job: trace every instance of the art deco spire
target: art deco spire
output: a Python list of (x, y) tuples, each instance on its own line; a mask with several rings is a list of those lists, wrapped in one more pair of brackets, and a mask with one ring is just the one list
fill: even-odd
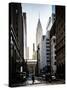
[(40, 42), (42, 37), (43, 31), (41, 24), (40, 18), (40, 14), (39, 13), (39, 17), (37, 25), (36, 36), (36, 44), (38, 45)]

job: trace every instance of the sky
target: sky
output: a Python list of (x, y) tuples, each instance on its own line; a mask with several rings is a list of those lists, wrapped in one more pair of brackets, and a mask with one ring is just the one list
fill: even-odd
[(43, 35), (47, 34), (46, 33), (46, 29), (49, 17), (51, 16), (52, 10), (52, 6), (51, 5), (41, 4), (28, 4), (24, 3), (26, 4), (22, 4), (22, 12), (26, 12), (26, 16), (27, 20), (26, 18), (27, 26), (27, 45), (29, 48), (29, 58), (32, 59), (33, 49), (33, 44), (34, 42), (36, 46), (36, 32), (38, 20), (40, 18), (41, 23), (43, 31)]

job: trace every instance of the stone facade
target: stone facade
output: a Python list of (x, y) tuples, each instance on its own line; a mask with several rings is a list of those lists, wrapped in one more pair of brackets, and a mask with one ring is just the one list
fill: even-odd
[(60, 78), (65, 78), (65, 6), (56, 6), (56, 54), (57, 58), (56, 56), (57, 64), (57, 73)]

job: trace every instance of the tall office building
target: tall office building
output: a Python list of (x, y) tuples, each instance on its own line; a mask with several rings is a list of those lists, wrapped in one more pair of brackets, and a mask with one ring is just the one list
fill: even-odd
[(41, 41), (41, 49), (40, 62), (40, 72), (42, 72), (44, 67), (46, 66), (46, 37), (47, 36), (43, 35)]
[(23, 24), (24, 34), (23, 33), (24, 41), (24, 59), (27, 59), (27, 28), (26, 19), (26, 15), (25, 11), (22, 15), (24, 16), (22, 16), (23, 20)]
[(54, 22), (50, 31), (50, 40), (51, 52), (51, 73), (52, 75), (56, 75), (56, 19), (55, 22)]
[(52, 26), (50, 30), (50, 46), (51, 50), (50, 48), (51, 54), (50, 53), (51, 66), (51, 73), (52, 75), (56, 75), (56, 16), (55, 12), (56, 14), (55, 9), (55, 5), (53, 5), (52, 8)]
[(51, 32), (47, 31), (45, 37), (44, 35), (42, 36), (41, 45), (41, 49), (40, 62), (40, 72), (43, 73), (45, 72), (46, 66), (48, 70), (50, 66), (50, 33)]
[(37, 69), (36, 67), (37, 70), (36, 71), (39, 76), (40, 70), (40, 60), (41, 48), (40, 50), (41, 45), (41, 41), (43, 32), (40, 20), (39, 18), (38, 21), (36, 33), (36, 44), (37, 56), (37, 67), (36, 65)]
[(65, 78), (65, 6), (56, 6), (56, 53), (57, 67), (57, 74), (58, 78)]
[(53, 72), (55, 75), (56, 71), (56, 67), (55, 62), (56, 64), (55, 56), (56, 58), (55, 54), (56, 55), (55, 51), (55, 47), (56, 43), (55, 41), (54, 43), (54, 38), (55, 40), (56, 41), (56, 38), (55, 33), (54, 35), (55, 29), (55, 5), (52, 5), (52, 13), (50, 18), (49, 16), (49, 18), (46, 30), (51, 32), (49, 34), (49, 40), (48, 38), (49, 44), (49, 46), (50, 50), (46, 50), (50, 52), (49, 56), (49, 60), (47, 60), (50, 64), (50, 71), (53, 75)]
[(39, 44), (40, 47), (40, 44), (43, 32), (40, 20), (39, 18), (38, 21), (36, 33), (36, 48), (37, 48)]
[(51, 69), (52, 67), (51, 72), (52, 74), (56, 74), (57, 79), (58, 78), (65, 79), (65, 7), (63, 6), (54, 6), (55, 8), (55, 14), (54, 12), (55, 15), (54, 22), (51, 29), (50, 34), (51, 49)]
[(24, 34), (23, 21), (24, 23), (22, 16), (22, 10), (21, 3), (9, 3), (9, 86), (15, 86), (20, 84), (21, 82), (21, 85), (24, 81), (23, 76), (23, 72), (26, 72), (25, 69), (26, 71), (25, 67), (26, 69), (25, 64), (26, 66), (24, 59), (24, 36), (23, 38)]
[[(44, 67), (43, 68), (43, 73), (49, 73), (50, 71), (50, 31), (47, 31), (45, 36), (44, 45), (43, 55), (44, 53), (43, 57), (45, 54), (45, 59), (43, 58)], [(45, 50), (45, 51), (44, 52), (44, 50)]]
[[(51, 74), (51, 69), (52, 65), (51, 62), (54, 62), (52, 58), (51, 60), (51, 54), (53, 57), (53, 54), (51, 52), (51, 36), (50, 38), (51, 33), (51, 32), (50, 32), (53, 25), (55, 21), (55, 6), (53, 4), (52, 9), (52, 13), (50, 18), (49, 16), (49, 18), (46, 29), (47, 31), (47, 35), (45, 35), (49, 37), (46, 37), (46, 51), (49, 51), (46, 53), (47, 61), (48, 70)], [(54, 32), (52, 32), (52, 33), (53, 33)], [(48, 52), (49, 52), (49, 53), (48, 54)]]
[(46, 56), (47, 66), (50, 66), (50, 31), (47, 31), (46, 34)]
[(33, 43), (33, 53), (32, 58), (33, 60), (37, 60), (37, 53), (35, 49), (35, 43)]
[(35, 43), (33, 43), (33, 52), (35, 52)]
[(50, 61), (51, 63), (50, 58), (50, 32), (53, 22), (53, 18), (51, 13), (51, 17), (49, 17), (49, 18), (46, 29), (47, 30), (46, 37), (46, 51), (49, 51), (49, 53), (46, 53), (47, 61), (47, 62), (49, 65), (50, 68)]

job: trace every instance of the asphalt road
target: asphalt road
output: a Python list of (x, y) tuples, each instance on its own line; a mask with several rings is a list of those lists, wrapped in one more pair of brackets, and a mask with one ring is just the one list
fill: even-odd
[(34, 84), (31, 78), (28, 78), (26, 82), (25, 81), (25, 85), (54, 85), (61, 84), (65, 84), (65, 81), (63, 80), (59, 80), (48, 82), (50, 81), (42, 80), (41, 78), (41, 80), (36, 77), (34, 81)]

